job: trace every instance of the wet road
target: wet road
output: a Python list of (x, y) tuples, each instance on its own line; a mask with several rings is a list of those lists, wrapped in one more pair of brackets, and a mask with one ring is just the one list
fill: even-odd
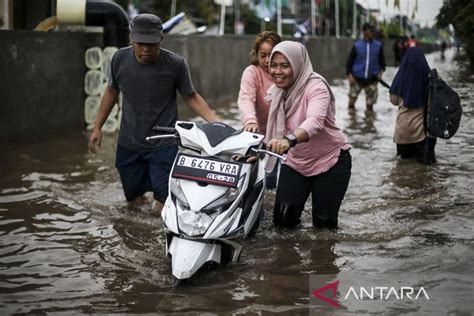
[[(412, 161), (401, 161), (395, 157), (395, 146), (392, 141), (396, 108), (388, 103), (388, 91), (382, 86), (375, 114), (364, 113), (363, 97), (358, 100), (356, 112), (349, 113), (346, 108), (348, 85), (344, 79), (332, 82), (337, 101), (337, 119), (352, 147), (353, 172), (349, 188), (340, 213), (340, 229), (336, 232), (312, 229), (310, 212), (304, 212), (302, 228), (291, 231), (277, 231), (271, 222), (272, 194), (267, 195), (265, 205), (267, 215), (256, 236), (245, 242), (240, 262), (202, 274), (190, 285), (177, 285), (170, 275), (170, 260), (164, 256), (164, 242), (161, 221), (145, 207), (129, 207), (125, 205), (117, 174), (113, 166), (115, 135), (106, 136), (100, 154), (93, 156), (86, 152), (86, 134), (74, 133), (33, 145), (2, 145), (0, 189), (0, 314), (23, 313), (80, 313), (221, 314), (310, 314), (310, 275), (332, 275), (349, 283), (368, 276), (389, 283), (424, 287), (430, 296), (430, 300), (344, 301), (338, 310), (326, 306), (314, 308), (317, 314), (343, 314), (468, 315), (474, 313), (474, 243), (473, 184), (474, 132), (474, 76), (462, 72), (450, 51), (443, 62), (437, 53), (428, 55), (428, 61), (459, 93), (463, 101), (464, 113), (460, 129), (450, 141), (438, 140), (437, 151), (438, 165), (425, 166)], [(218, 110), (231, 124), (238, 126), (238, 112), (234, 103)], [(396, 68), (389, 68), (384, 76), (390, 83)]]

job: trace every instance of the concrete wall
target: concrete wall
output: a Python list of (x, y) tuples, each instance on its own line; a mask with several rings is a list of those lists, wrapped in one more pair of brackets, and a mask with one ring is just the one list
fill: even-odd
[(83, 91), (85, 69), (84, 62), (84, 52), (87, 47), (101, 45), (101, 36), (89, 33), (67, 33), (53, 32), (49, 33), (26, 31), (0, 31), (0, 141), (21, 140), (36, 140), (53, 133), (59, 133), (69, 129), (84, 129), (84, 99), (85, 95)]
[[(36, 140), (54, 133), (60, 133), (67, 130), (84, 128), (84, 104), (85, 94), (83, 89), (85, 72), (84, 53), (87, 48), (94, 46), (102, 46), (102, 33), (64, 32), (4, 31), (0, 32), (0, 141)], [(241, 74), (250, 61), (249, 53), (255, 36), (226, 36), (222, 37), (206, 36), (167, 36), (162, 46), (182, 55), (187, 59), (196, 89), (211, 104), (233, 101), (237, 100)], [(306, 44), (315, 69), (329, 80), (344, 76), (346, 58), (353, 42), (351, 39), (313, 38)], [(386, 54), (388, 62), (392, 63), (391, 43), (386, 43)]]
[(250, 63), (250, 53), (253, 37), (245, 36), (238, 36), (234, 37), (226, 36), (221, 37), (215, 36), (169, 36), (164, 38), (163, 47), (184, 56), (188, 63), (196, 90), (210, 103), (225, 102), (236, 99), (239, 89), (241, 75), (243, 70)]

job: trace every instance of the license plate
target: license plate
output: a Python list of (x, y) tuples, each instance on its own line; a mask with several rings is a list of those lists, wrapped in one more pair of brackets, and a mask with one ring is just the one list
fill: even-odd
[(196, 156), (184, 154), (178, 154), (178, 156), (173, 170), (172, 177), (218, 185), (232, 187), (237, 187), (238, 181), (240, 176), (241, 164), (232, 162), (225, 162), (220, 160), (209, 158), (204, 158)]

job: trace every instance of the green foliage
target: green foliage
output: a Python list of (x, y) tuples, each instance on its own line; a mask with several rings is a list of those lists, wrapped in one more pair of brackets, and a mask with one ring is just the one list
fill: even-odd
[(474, 67), (474, 37), (471, 35), (474, 34), (474, 3), (470, 0), (445, 0), (441, 9), (437, 17), (437, 26), (441, 28), (447, 27), (452, 23), (457, 37), (463, 41), (467, 56), (470, 61), (471, 66)]
[(380, 26), (381, 31), (386, 34), (387, 38), (396, 38), (402, 34), (400, 27), (400, 23), (397, 20), (393, 19), (392, 20), (383, 22)]
[(417, 31), (417, 38), (421, 41), (425, 43), (434, 44), (438, 43), (443, 40), (447, 39), (448, 35), (442, 29), (441, 31), (434, 27), (422, 27), (424, 28), (419, 28)]
[[(261, 27), (261, 19), (256, 15), (254, 11), (250, 9), (248, 5), (241, 5), (240, 10), (240, 20), (245, 26), (245, 34), (259, 34)], [(225, 30), (226, 34), (234, 34), (234, 21), (235, 23), (234, 16), (229, 15), (226, 19), (226, 28)]]

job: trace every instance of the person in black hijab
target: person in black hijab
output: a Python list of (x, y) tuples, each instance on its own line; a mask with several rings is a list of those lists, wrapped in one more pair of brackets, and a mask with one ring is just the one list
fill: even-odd
[(423, 163), (427, 164), (431, 164), (436, 162), (434, 150), (436, 143), (436, 138), (432, 137), (425, 131), (424, 124), (424, 112), (427, 105), (427, 91), (429, 83), (429, 76), (430, 68), (422, 50), (416, 47), (412, 47), (407, 49), (400, 66), (391, 86), (390, 93), (390, 99), (391, 103), (399, 107), (396, 123), (394, 137), (394, 141), (397, 145), (397, 154), (403, 158), (414, 158)]

